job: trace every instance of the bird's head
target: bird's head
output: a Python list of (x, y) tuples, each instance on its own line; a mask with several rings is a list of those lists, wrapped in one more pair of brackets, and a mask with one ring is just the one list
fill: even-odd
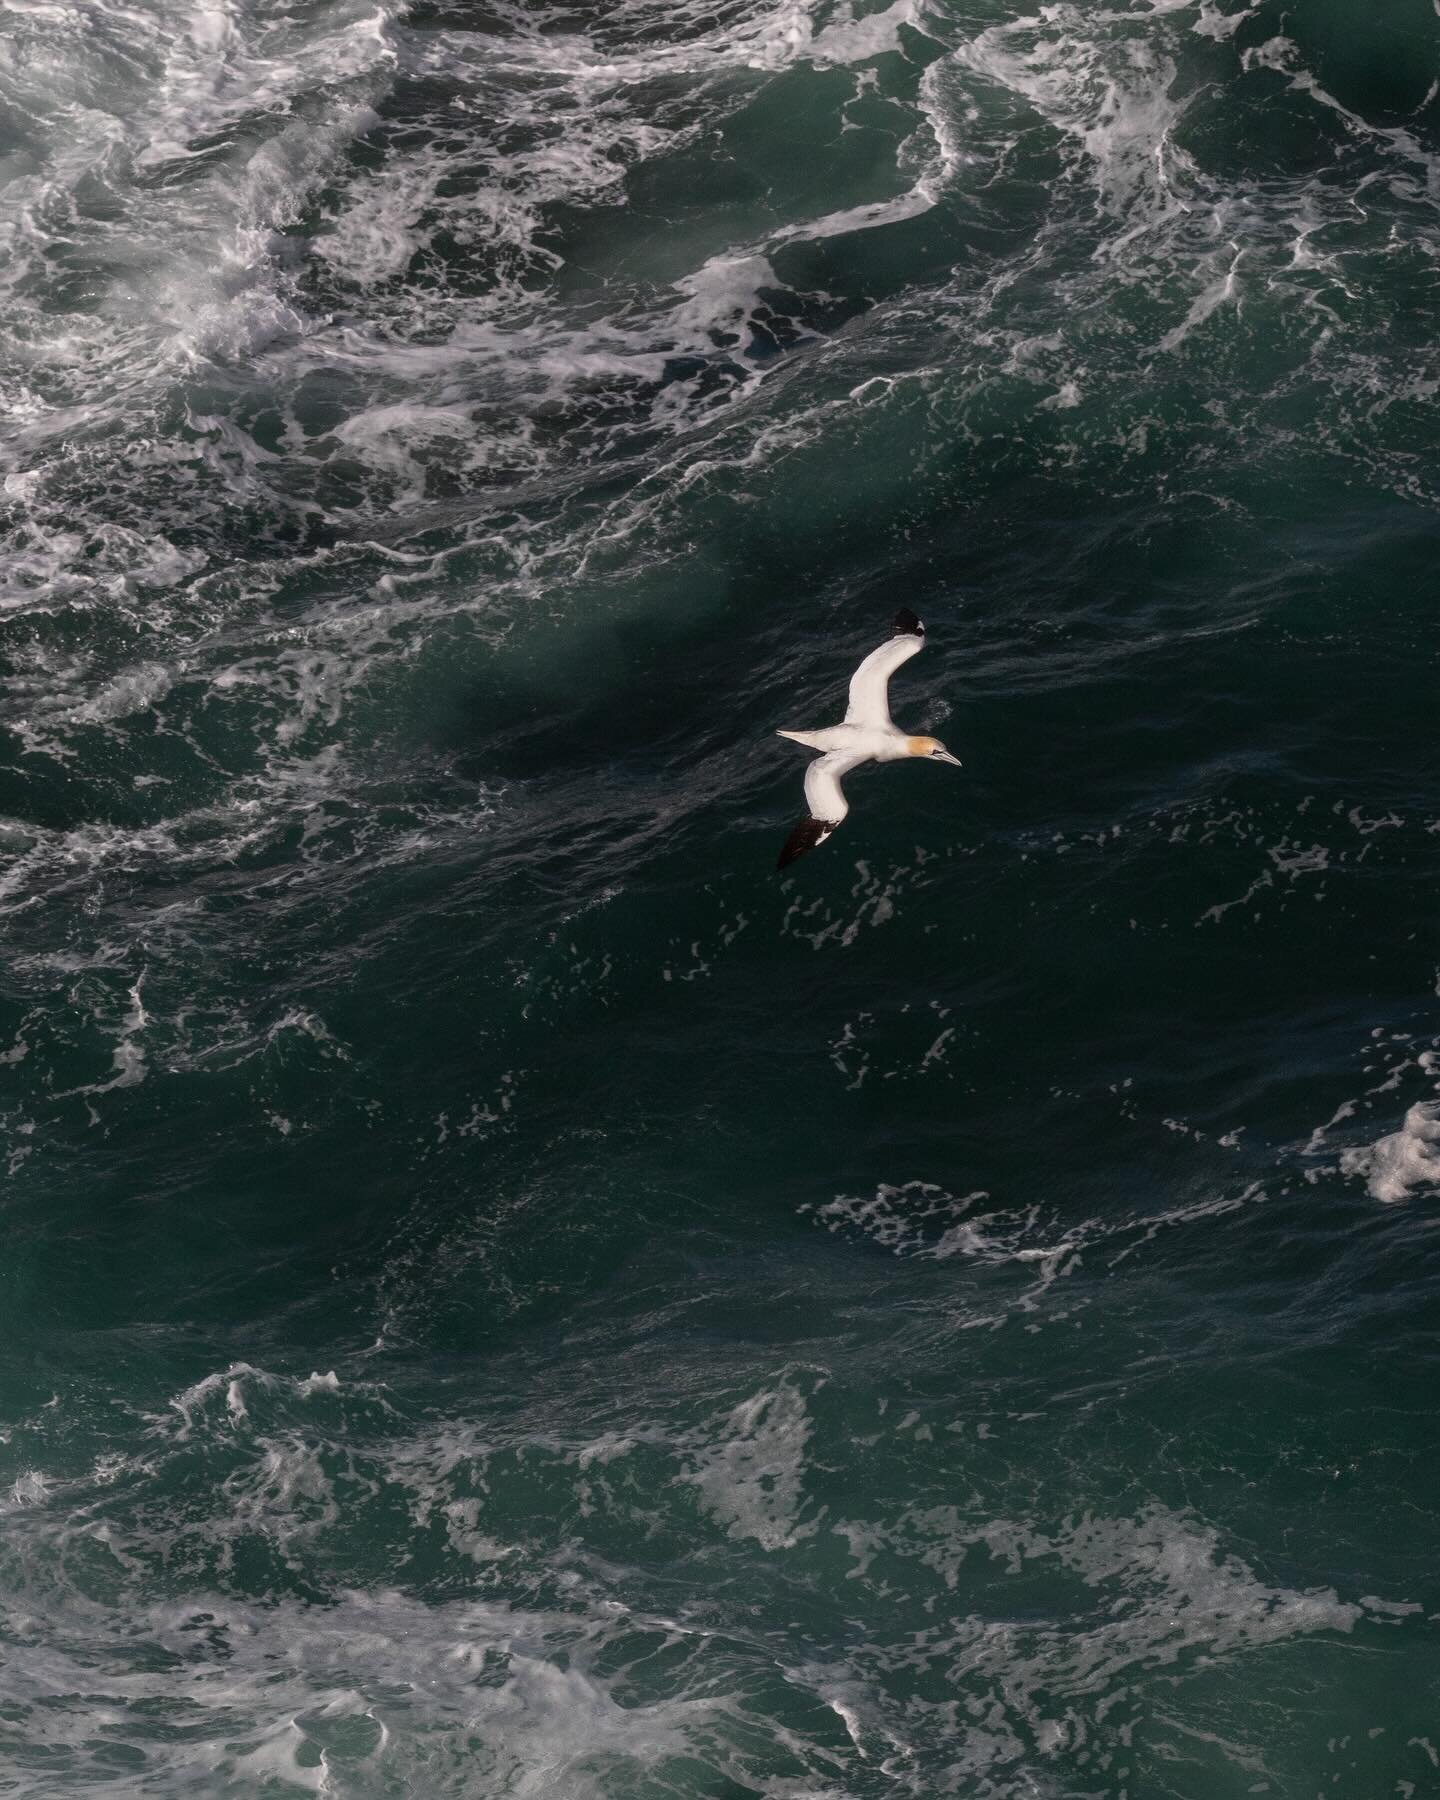
[(909, 754), (913, 757), (925, 758), (950, 764), (956, 766), (962, 766), (959, 759), (950, 753), (938, 739), (927, 736), (911, 736), (908, 741)]

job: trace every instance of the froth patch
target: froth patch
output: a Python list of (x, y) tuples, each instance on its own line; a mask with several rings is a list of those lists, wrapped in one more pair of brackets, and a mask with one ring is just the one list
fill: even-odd
[(747, 1398), (693, 1441), (690, 1471), (682, 1478), (697, 1489), (708, 1511), (723, 1525), (729, 1538), (754, 1540), (767, 1550), (785, 1549), (817, 1528), (814, 1521), (802, 1526), (804, 1454), (812, 1431), (805, 1396), (789, 1380)]
[[(1165, 1232), (1207, 1224), (1265, 1200), (1265, 1189), (1253, 1182), (1237, 1189), (1228, 1185), (1167, 1207), (1110, 1218), (1093, 1216), (1065, 1220), (1039, 1203), (1020, 1206), (995, 1205), (984, 1189), (956, 1195), (935, 1183), (915, 1180), (878, 1186), (873, 1195), (837, 1195), (833, 1200), (798, 1208), (834, 1235), (868, 1243), (898, 1258), (956, 1265), (957, 1294), (965, 1304), (955, 1321), (960, 1328), (999, 1328), (1012, 1318), (1027, 1318), (1032, 1329), (1041, 1310), (1051, 1322), (1063, 1322), (1092, 1301), (1088, 1282), (1079, 1294), (1061, 1298), (1058, 1290), (1086, 1271), (1103, 1279)], [(965, 1269), (1007, 1271), (1021, 1278), (1020, 1285), (963, 1277)]]
[(1342, 1151), (1340, 1164), (1343, 1173), (1364, 1178), (1368, 1192), (1373, 1198), (1387, 1204), (1398, 1203), (1427, 1188), (1440, 1186), (1440, 1100), (1420, 1101), (1408, 1108), (1401, 1127), (1369, 1146), (1352, 1147)]
[[(470, 1600), (433, 1604), (385, 1589), (335, 1595), (323, 1609), (284, 1599), (264, 1608), (212, 1595), (202, 1604), (141, 1606), (124, 1614), (71, 1602), (42, 1620), (12, 1612), (10, 1625), (26, 1646), (24, 1680), (5, 1680), (11, 1721), (22, 1721), (27, 1742), (90, 1780), (115, 1771), (115, 1759), (93, 1753), (131, 1745), (143, 1755), (147, 1783), (175, 1791), (371, 1792), (375, 1783), (434, 1794), (463, 1791), (443, 1771), (465, 1769), (464, 1787), (481, 1775), (486, 1792), (511, 1797), (601, 1794), (617, 1772), (632, 1783), (699, 1749), (724, 1766), (713, 1732), (725, 1722), (727, 1696), (663, 1697), (638, 1705), (625, 1695), (627, 1621), (544, 1609), (520, 1615), (506, 1605)], [(104, 1698), (81, 1719), (50, 1697), (80, 1692)], [(183, 1707), (186, 1730), (158, 1735), (153, 1717)]]

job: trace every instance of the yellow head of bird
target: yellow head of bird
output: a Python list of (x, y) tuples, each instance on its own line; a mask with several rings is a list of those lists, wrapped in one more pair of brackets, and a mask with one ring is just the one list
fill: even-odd
[(943, 761), (960, 767), (959, 759), (953, 756), (937, 738), (922, 735), (908, 737), (908, 755)]

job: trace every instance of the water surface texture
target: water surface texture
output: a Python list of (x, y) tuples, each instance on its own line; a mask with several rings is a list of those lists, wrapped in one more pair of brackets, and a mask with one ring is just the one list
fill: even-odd
[[(1440, 22), (1428, 0), (1053, 0), (614, 0), (9, 0), (0, 10), (0, 619), (6, 675), (1, 775), (0, 1790), (11, 1796), (535, 1796), (539, 1800), (1213, 1800), (1440, 1794), (1440, 1238), (1440, 829), (1436, 592), (1440, 539)], [(941, 735), (966, 766), (861, 770), (842, 833), (780, 878), (773, 859), (801, 808), (802, 753), (772, 733), (837, 717), (850, 669), (904, 604), (927, 620), (929, 647), (894, 682), (899, 721)]]

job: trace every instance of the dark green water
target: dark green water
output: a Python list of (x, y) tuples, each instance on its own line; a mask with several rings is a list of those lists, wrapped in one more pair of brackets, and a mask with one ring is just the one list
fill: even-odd
[[(1013, 6), (1002, 0), (559, 6), (62, 0), (0, 15), (5, 741), (0, 753), (4, 1231), (0, 1285), (0, 1792), (18, 1796), (256, 1795), (1173, 1800), (1439, 1794), (1440, 971), (1436, 636), (1440, 21), (1422, 0)], [(801, 807), (802, 754), (773, 731), (836, 719), (850, 670), (907, 604), (930, 630), (891, 692), (902, 725), (940, 734), (966, 765), (861, 770), (843, 831), (781, 878), (772, 865)]]

